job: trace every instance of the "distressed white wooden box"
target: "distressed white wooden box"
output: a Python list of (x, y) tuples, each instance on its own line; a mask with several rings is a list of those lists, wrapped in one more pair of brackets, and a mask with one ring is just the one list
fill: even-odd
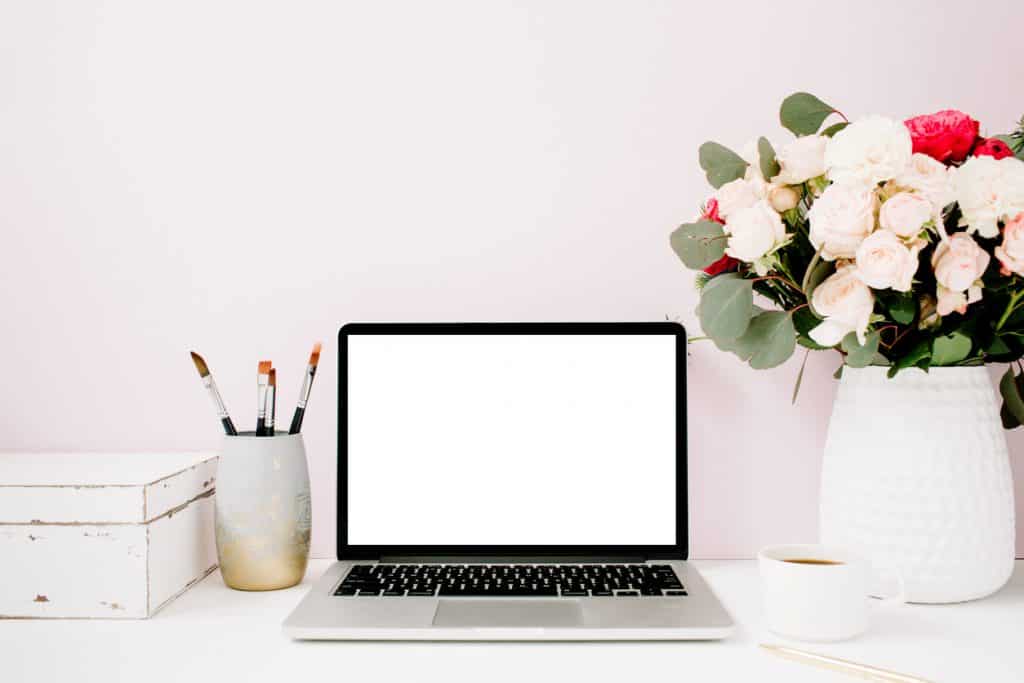
[(216, 456), (209, 453), (145, 454), (44, 454), (0, 453), (0, 617), (33, 618), (147, 618), (217, 567), (213, 526)]

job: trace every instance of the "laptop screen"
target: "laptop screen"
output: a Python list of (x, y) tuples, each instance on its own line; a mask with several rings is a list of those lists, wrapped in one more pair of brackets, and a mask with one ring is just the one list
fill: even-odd
[(342, 398), (347, 415), (347, 543), (351, 545), (399, 546), (566, 546), (671, 545), (676, 543), (677, 357), (676, 334), (429, 334), (352, 334), (347, 337), (347, 393)]

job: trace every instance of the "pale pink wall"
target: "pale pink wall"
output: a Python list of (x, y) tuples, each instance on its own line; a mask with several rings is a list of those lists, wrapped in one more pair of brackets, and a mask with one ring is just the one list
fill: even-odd
[[(186, 352), (193, 347), (206, 355), (239, 422), (252, 420), (253, 369), (258, 358), (273, 358), (280, 369), (284, 407), (294, 399), (302, 363), (314, 338), (329, 342), (306, 428), (314, 480), (315, 554), (333, 553), (334, 332), (343, 320), (660, 319), (666, 314), (692, 321), (692, 281), (668, 248), (667, 235), (677, 222), (691, 217), (708, 190), (696, 162), (696, 147), (710, 137), (736, 147), (761, 133), (782, 140), (775, 113), (782, 96), (799, 89), (811, 90), (854, 116), (875, 112), (901, 116), (953, 106), (970, 111), (992, 132), (1005, 131), (1022, 112), (1019, 37), (1024, 8), (1017, 0), (972, 3), (968, 14), (943, 11), (930, 2), (773, 3), (500, 2), (283, 2), (272, 5), (229, 0), (65, 2), (0, 4), (0, 215), (4, 390), (0, 395), (0, 449), (213, 449), (219, 433)], [(798, 362), (757, 374), (703, 344), (691, 355), (694, 553), (699, 556), (749, 556), (763, 542), (814, 539), (817, 480), (836, 360), (828, 355), (811, 356), (798, 406), (788, 406)], [(1014, 461), (1020, 467), (1024, 441), (1013, 435)]]

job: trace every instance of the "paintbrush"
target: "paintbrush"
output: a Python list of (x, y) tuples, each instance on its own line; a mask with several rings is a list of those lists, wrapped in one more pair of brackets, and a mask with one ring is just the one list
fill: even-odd
[(266, 415), (267, 397), (269, 381), (269, 374), (272, 365), (271, 361), (260, 361), (258, 365), (258, 381), (257, 388), (258, 392), (257, 403), (257, 413), (256, 436), (266, 436)]
[(266, 432), (268, 436), (274, 436), (275, 432), (275, 428), (274, 424), (275, 420), (276, 404), (276, 369), (271, 367), (268, 377), (268, 382), (266, 416)]
[(229, 415), (228, 411), (218, 390), (215, 382), (203, 358), (195, 352), (191, 352), (191, 357), (210, 396), (227, 435), (237, 435), (237, 431)]
[(304, 375), (297, 406), (289, 429), (289, 434), (296, 434), (300, 432), (305, 410), (310, 394), (313, 381), (315, 376), (321, 350), (322, 344), (318, 341), (314, 346), (310, 356), (306, 371)]
[(770, 645), (761, 643), (760, 647), (778, 656), (799, 662), (875, 681), (888, 681), (894, 683), (930, 683), (925, 679), (915, 676), (899, 673), (851, 661), (782, 646)]

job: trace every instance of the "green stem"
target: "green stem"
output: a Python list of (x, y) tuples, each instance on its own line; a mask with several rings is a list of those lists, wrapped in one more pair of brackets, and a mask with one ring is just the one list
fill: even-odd
[(1024, 296), (1024, 289), (1011, 295), (1010, 301), (996, 325), (995, 330), (997, 332), (1001, 329), (1011, 314), (1012, 314), (1016, 307), (1017, 302)]

